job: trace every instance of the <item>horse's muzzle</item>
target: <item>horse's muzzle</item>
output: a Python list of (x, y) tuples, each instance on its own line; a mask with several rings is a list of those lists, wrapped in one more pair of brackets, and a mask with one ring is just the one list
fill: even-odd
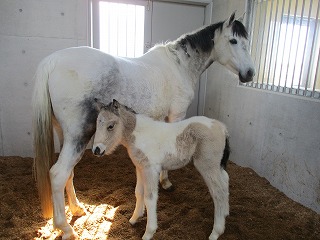
[(246, 83), (252, 81), (255, 74), (255, 73), (254, 69), (252, 69), (250, 68), (246, 73), (244, 77), (239, 71), (239, 79), (242, 83)]

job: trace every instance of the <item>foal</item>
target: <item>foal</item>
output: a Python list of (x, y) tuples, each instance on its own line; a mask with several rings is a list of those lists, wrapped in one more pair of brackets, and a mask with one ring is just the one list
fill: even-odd
[(139, 217), (143, 216), (145, 205), (147, 210), (147, 223), (146, 230), (142, 238), (143, 240), (151, 239), (157, 228), (157, 221), (156, 208), (158, 196), (158, 188), (159, 174), (161, 170), (172, 170), (180, 168), (184, 166), (193, 160), (195, 166), (205, 180), (213, 199), (215, 208), (213, 230), (208, 239), (216, 239), (224, 232), (225, 226), (225, 218), (229, 213), (229, 177), (225, 169), (229, 154), (228, 134), (225, 125), (218, 121), (204, 117), (195, 117), (182, 121), (174, 123), (167, 123), (155, 121), (144, 115), (136, 114), (130, 109), (114, 100), (108, 106), (99, 106), (100, 110), (97, 120), (97, 127), (92, 151), (97, 155), (109, 154), (120, 144), (124, 145), (127, 149), (130, 157), (136, 167), (137, 181), (135, 192), (136, 198), (136, 204), (134, 212), (130, 220), (129, 220), (132, 225), (136, 223)]

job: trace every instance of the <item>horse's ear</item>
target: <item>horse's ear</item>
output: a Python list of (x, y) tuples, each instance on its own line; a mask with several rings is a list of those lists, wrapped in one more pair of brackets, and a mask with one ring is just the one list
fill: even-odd
[(232, 24), (235, 19), (235, 12), (233, 12), (228, 21), (228, 27), (232, 25)]
[(246, 12), (244, 12), (242, 16), (237, 19), (239, 22), (243, 23)]

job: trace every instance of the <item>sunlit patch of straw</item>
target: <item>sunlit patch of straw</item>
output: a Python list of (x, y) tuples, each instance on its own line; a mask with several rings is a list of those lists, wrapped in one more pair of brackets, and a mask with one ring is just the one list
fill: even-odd
[[(107, 204), (96, 205), (92, 205), (84, 204), (86, 211), (86, 215), (79, 217), (73, 217), (67, 206), (66, 209), (67, 221), (69, 222), (77, 233), (80, 239), (93, 239), (100, 240), (107, 239), (114, 217), (118, 208)], [(35, 240), (46, 239), (51, 240), (55, 239), (63, 233), (58, 230), (53, 229), (53, 220), (51, 219), (47, 221), (45, 226), (38, 229), (37, 233), (38, 237), (34, 238)]]

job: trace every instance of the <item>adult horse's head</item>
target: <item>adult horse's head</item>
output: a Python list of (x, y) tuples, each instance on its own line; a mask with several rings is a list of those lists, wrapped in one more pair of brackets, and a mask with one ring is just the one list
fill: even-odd
[(235, 14), (234, 12), (227, 21), (218, 23), (216, 25), (218, 31), (215, 32), (213, 39), (213, 44), (214, 44), (212, 53), (211, 53), (214, 61), (217, 61), (238, 75), (241, 82), (247, 82), (252, 81), (253, 76), (255, 75), (255, 71), (253, 63), (250, 55), (248, 51), (248, 34), (244, 25), (239, 21), (235, 19)]

